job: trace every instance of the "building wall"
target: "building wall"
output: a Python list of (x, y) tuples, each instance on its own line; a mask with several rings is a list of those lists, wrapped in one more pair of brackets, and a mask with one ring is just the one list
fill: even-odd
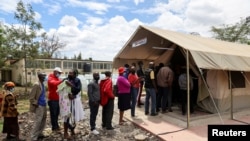
[[(63, 77), (65, 76), (66, 77), (70, 69), (75, 68), (79, 69), (78, 70), (79, 74), (92, 74), (93, 72), (97, 72), (102, 73), (106, 71), (111, 71), (112, 73), (112, 61), (98, 61), (78, 60), (74, 60), (54, 59), (37, 59), (33, 61), (31, 61), (27, 60), (26, 64), (27, 68), (27, 82), (28, 84), (32, 84), (37, 81), (38, 81), (37, 74), (38, 72), (42, 72), (47, 74), (48, 75), (54, 71), (52, 70), (56, 67), (60, 67), (61, 68), (63, 72), (61, 76)], [(25, 85), (26, 84), (25, 79), (25, 68), (24, 59), (21, 59), (13, 64), (12, 63), (10, 68), (12, 72), (12, 81), (21, 85)], [(84, 64), (87, 64), (86, 67), (84, 67)]]

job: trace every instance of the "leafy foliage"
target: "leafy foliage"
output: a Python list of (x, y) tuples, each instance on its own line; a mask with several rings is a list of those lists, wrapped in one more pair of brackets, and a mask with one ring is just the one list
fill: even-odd
[(241, 21), (233, 25), (222, 25), (222, 27), (216, 27), (212, 26), (211, 30), (214, 35), (215, 38), (218, 39), (231, 42), (236, 42), (250, 45), (250, 22), (249, 18), (245, 18), (247, 19), (241, 19)]

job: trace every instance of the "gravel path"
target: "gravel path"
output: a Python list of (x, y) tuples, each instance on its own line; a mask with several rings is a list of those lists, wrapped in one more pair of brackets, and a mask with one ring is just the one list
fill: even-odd
[[(99, 108), (99, 112), (97, 118), (96, 125), (97, 123), (97, 129), (100, 133), (100, 135), (94, 135), (90, 133), (89, 116), (89, 108), (88, 108), (86, 103), (83, 103), (85, 108), (85, 120), (78, 122), (75, 130), (76, 134), (73, 140), (76, 141), (135, 141), (139, 140), (144, 141), (161, 141), (153, 135), (146, 131), (136, 126), (128, 120), (124, 125), (118, 125), (118, 120), (119, 118), (118, 111), (115, 107), (112, 123), (115, 129), (114, 130), (110, 130), (102, 129), (101, 126), (101, 113), (102, 107)], [(20, 115), (19, 116), (21, 137), (22, 139), (26, 139), (26, 141), (30, 141), (30, 132), (34, 123), (34, 119), (32, 114), (31, 114), (27, 112)], [(46, 129), (45, 128), (44, 133), (47, 137), (43, 139), (40, 139), (40, 141), (62, 141), (63, 139), (63, 130), (60, 130), (62, 131), (56, 133), (51, 131), (50, 124), (49, 111), (48, 113)], [(1, 134), (0, 139), (1, 140), (5, 140), (5, 134)]]

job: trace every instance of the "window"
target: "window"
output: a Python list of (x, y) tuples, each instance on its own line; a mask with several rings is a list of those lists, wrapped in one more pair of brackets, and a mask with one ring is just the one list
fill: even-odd
[(77, 62), (73, 62), (73, 68), (77, 69)]
[(83, 69), (83, 67), (82, 62), (78, 62), (78, 69)]
[(231, 78), (232, 84), (232, 88), (245, 88), (245, 79), (243, 75), (245, 74), (243, 74), (239, 71), (231, 71)]

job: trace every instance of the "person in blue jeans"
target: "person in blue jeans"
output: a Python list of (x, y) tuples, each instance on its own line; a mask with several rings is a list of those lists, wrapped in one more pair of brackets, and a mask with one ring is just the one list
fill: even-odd
[(129, 73), (128, 80), (130, 82), (131, 86), (131, 116), (134, 117), (135, 117), (135, 108), (136, 106), (138, 93), (140, 84), (140, 79), (137, 75), (136, 73), (135, 66), (132, 66), (130, 70), (131, 72)]
[(148, 115), (149, 113), (149, 101), (151, 98), (151, 114), (149, 115), (154, 116), (158, 115), (157, 114), (156, 109), (156, 94), (158, 90), (157, 89), (156, 83), (155, 80), (154, 68), (154, 64), (153, 62), (149, 62), (149, 68), (145, 70), (145, 87), (146, 91), (145, 108), (145, 115)]

